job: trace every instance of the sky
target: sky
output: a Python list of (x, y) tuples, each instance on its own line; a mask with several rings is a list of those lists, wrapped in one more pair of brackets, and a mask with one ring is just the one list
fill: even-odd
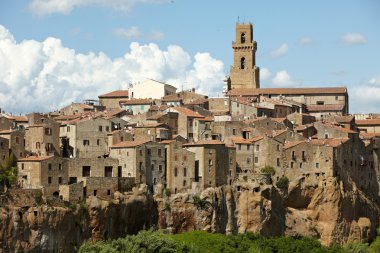
[(126, 89), (132, 84), (151, 78), (174, 85), (180, 90), (193, 88), (210, 96), (222, 96), (225, 77), (229, 72), (233, 57), (231, 44), (235, 37), (235, 22), (246, 23), (251, 22), (254, 27), (254, 38), (258, 44), (256, 63), (260, 68), (261, 87), (316, 87), (347, 86), (349, 92), (351, 113), (380, 113), (380, 0), (330, 0), (308, 1), (296, 0), (290, 1), (220, 0), (30, 0), (0, 0), (0, 107), (3, 111), (17, 114), (35, 111), (44, 112), (55, 110), (72, 102), (81, 102), (85, 99), (96, 99), (98, 95), (118, 89)]

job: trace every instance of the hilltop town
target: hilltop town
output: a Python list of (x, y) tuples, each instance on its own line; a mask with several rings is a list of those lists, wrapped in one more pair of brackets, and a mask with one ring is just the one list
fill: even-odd
[[(380, 115), (350, 115), (347, 87), (260, 88), (260, 70), (256, 65), (255, 56), (257, 45), (253, 38), (253, 24), (236, 24), (236, 39), (232, 44), (234, 59), (229, 75), (225, 81), (225, 96), (216, 98), (197, 93), (194, 89), (178, 91), (176, 87), (160, 81), (150, 79), (137, 83), (127, 90), (117, 90), (99, 95), (98, 99), (73, 103), (56, 111), (45, 113), (32, 113), (22, 116), (0, 113), (0, 165), (13, 156), (17, 161), (17, 180), (10, 186), (2, 184), (3, 191), (14, 190), (22, 194), (40, 192), (43, 198), (72, 203), (79, 203), (92, 196), (104, 200), (113, 200), (117, 194), (131, 191), (135, 188), (145, 187), (147, 193), (152, 195), (198, 193), (207, 189), (228, 186), (235, 192), (247, 191), (261, 193), (270, 186), (284, 193), (296, 182), (299, 189), (304, 189), (303, 185), (312, 180), (314, 189), (326, 187), (326, 181), (334, 181), (342, 192), (353, 192), (362, 195), (378, 209), (380, 192)], [(363, 211), (354, 220), (364, 219), (368, 228), (378, 226), (380, 222)]]

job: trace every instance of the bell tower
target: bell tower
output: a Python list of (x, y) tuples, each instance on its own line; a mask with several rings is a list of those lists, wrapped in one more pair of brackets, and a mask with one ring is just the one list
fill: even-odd
[(257, 48), (257, 43), (253, 39), (253, 26), (251, 23), (247, 24), (236, 23), (236, 39), (232, 42), (232, 46), (234, 54), (234, 60), (233, 65), (230, 70), (230, 82), (229, 89), (244, 88), (260, 88), (259, 73), (259, 69), (256, 65), (255, 60), (255, 55)]

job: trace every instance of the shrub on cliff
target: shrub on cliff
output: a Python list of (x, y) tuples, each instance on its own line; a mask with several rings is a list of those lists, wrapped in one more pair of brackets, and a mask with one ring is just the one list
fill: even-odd
[(16, 158), (13, 154), (9, 154), (11, 155), (6, 156), (4, 161), (3, 164), (0, 164), (0, 185), (2, 184), (7, 186), (8, 187), (9, 187), (17, 181), (17, 165)]
[(262, 174), (267, 174), (274, 175), (275, 173), (275, 169), (271, 166), (266, 166), (262, 168), (260, 169), (262, 170), (260, 170)]
[(281, 189), (287, 189), (289, 184), (289, 179), (286, 177), (284, 176), (282, 177), (277, 181), (276, 186)]

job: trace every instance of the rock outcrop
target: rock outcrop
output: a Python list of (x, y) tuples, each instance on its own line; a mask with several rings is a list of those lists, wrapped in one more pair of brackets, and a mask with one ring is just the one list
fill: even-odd
[(230, 234), (250, 231), (269, 236), (287, 235), (292, 236), (310, 236), (318, 238), (325, 245), (336, 243), (342, 244), (352, 240), (367, 242), (375, 236), (375, 231), (379, 224), (379, 208), (374, 200), (370, 200), (359, 190), (351, 186), (349, 191), (333, 177), (317, 181), (302, 177), (291, 182), (287, 190), (281, 190), (271, 185), (263, 185), (253, 188), (248, 185), (238, 190), (231, 186), (209, 188), (198, 194), (190, 193), (181, 193), (170, 196), (150, 196), (144, 189), (136, 190), (132, 193), (115, 193), (113, 201), (100, 200), (96, 197), (89, 197), (85, 204), (62, 206), (51, 204), (35, 204), (19, 207), (10, 204), (0, 207), (0, 252), (74, 252), (86, 240), (96, 241), (115, 238), (136, 233), (140, 230), (155, 227), (175, 233), (197, 230)]

